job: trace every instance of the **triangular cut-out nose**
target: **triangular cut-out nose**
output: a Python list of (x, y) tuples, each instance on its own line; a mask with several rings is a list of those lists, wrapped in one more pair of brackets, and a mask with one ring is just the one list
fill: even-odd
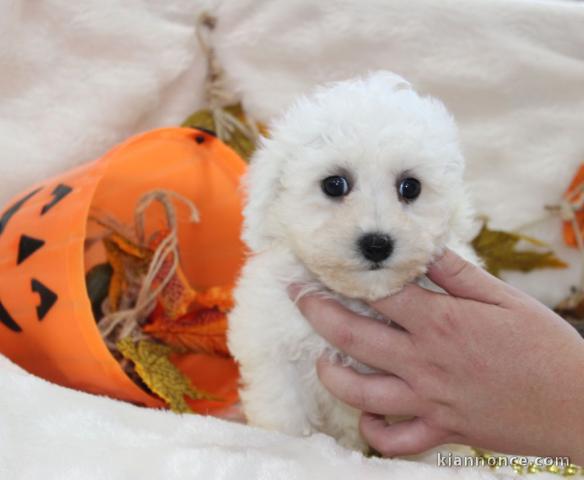
[(18, 251), (17, 264), (19, 265), (38, 250), (45, 244), (45, 241), (37, 238), (27, 236), (22, 234), (19, 243)]

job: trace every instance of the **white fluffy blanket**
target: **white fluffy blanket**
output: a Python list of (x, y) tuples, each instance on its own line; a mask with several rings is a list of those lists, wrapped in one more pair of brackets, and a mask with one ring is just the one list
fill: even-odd
[(353, 480), (357, 479), (380, 480), (430, 479), (439, 480), (491, 480), (508, 477), (507, 475), (490, 473), (488, 469), (452, 469), (436, 466), (433, 458), (426, 464), (400, 460), (366, 459), (361, 454), (343, 449), (328, 436), (316, 435), (309, 438), (295, 438), (209, 417), (189, 415), (181, 416), (163, 411), (140, 408), (125, 403), (70, 390), (50, 384), (25, 372), (4, 358), (0, 358), (0, 477), (4, 480), (153, 480), (234, 479), (297, 480), (316, 479)]
[[(344, 78), (369, 69), (387, 68), (407, 77), (418, 89), (442, 98), (458, 119), (468, 163), (468, 180), (479, 211), (490, 216), (495, 227), (513, 228), (540, 217), (545, 204), (557, 203), (584, 154), (584, 4), (565, 0), (374, 0), (359, 1), (263, 0), (131, 0), (42, 1), (0, 0), (0, 170), (2, 203), (32, 182), (98, 156), (126, 136), (151, 127), (176, 124), (201, 104), (205, 64), (195, 39), (194, 23), (203, 8), (219, 17), (215, 43), (218, 55), (250, 113), (266, 121), (299, 94), (321, 81)], [(454, 478), (491, 478), (491, 472), (452, 471), (400, 461), (367, 460), (337, 448), (327, 438), (293, 439), (203, 417), (179, 417), (166, 412), (149, 411), (49, 385), (2, 361), (0, 365), (0, 478), (121, 478)], [(574, 265), (570, 270), (508, 275), (508, 279), (550, 304), (558, 301), (578, 279), (577, 254), (561, 247), (558, 219), (541, 223), (530, 232), (552, 243), (560, 256)]]

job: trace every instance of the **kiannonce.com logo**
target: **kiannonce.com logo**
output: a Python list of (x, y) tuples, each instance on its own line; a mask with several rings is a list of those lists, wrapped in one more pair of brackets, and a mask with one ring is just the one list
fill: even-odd
[(571, 466), (570, 457), (530, 457), (507, 455), (492, 455), (486, 456), (458, 455), (451, 453), (444, 454), (438, 451), (437, 456), (437, 465), (440, 467), (483, 467), (498, 468), (509, 467), (513, 468), (522, 467), (526, 468), (532, 466), (544, 469), (551, 468), (565, 468)]

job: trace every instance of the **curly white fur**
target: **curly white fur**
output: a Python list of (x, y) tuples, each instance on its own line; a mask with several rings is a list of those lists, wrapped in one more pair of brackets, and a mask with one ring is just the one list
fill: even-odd
[[(275, 123), (253, 159), (246, 181), (248, 192), (243, 237), (251, 251), (235, 292), (236, 305), (230, 317), (229, 347), (240, 365), (242, 378), (241, 398), (248, 421), (252, 424), (297, 435), (320, 431), (330, 434), (345, 445), (362, 450), (366, 447), (358, 431), (358, 412), (332, 397), (319, 383), (315, 370), (315, 360), (329, 345), (313, 331), (287, 294), (287, 285), (293, 282), (308, 284), (310, 288), (328, 292), (356, 311), (369, 315), (369, 309), (359, 299), (376, 299), (398, 292), (406, 283), (421, 279), (432, 259), (447, 246), (472, 261), (477, 261), (467, 244), (473, 232), (472, 212), (463, 183), (464, 164), (453, 119), (439, 101), (418, 95), (403, 78), (388, 72), (376, 72), (365, 77), (328, 85), (299, 100)], [(381, 232), (393, 238), (394, 247), (390, 257), (374, 269), (357, 247), (359, 237), (370, 232)], [(321, 183), (324, 177), (347, 174), (353, 183), (351, 192), (340, 200), (330, 198), (322, 192)], [(423, 187), (417, 200), (408, 203), (399, 198), (396, 186), (404, 175), (418, 179)]]

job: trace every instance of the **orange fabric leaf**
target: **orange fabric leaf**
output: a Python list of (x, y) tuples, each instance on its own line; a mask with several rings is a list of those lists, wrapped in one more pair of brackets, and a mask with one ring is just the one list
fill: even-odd
[(103, 243), (106, 251), (106, 257), (112, 268), (112, 277), (110, 283), (108, 295), (111, 310), (117, 312), (123, 292), (127, 287), (127, 275), (135, 277), (146, 272), (152, 256), (151, 251), (137, 245), (130, 240), (117, 233), (112, 233), (103, 239)]
[(155, 312), (152, 321), (143, 327), (143, 332), (178, 350), (193, 352), (201, 352), (224, 356), (229, 356), (226, 337), (227, 325), (227, 315), (217, 309), (201, 309), (189, 313), (175, 320), (168, 320), (159, 310)]
[(195, 299), (197, 305), (203, 308), (216, 308), (222, 312), (228, 312), (234, 307), (234, 301), (232, 293), (232, 287), (219, 286), (215, 287), (212, 287), (203, 292), (197, 292)]
[[(161, 293), (158, 300), (164, 310), (164, 314), (168, 319), (174, 320), (186, 314), (192, 302), (196, 295), (196, 293), (191, 287), (186, 277), (179, 266)], [(174, 261), (174, 254), (169, 254), (163, 261), (159, 270), (152, 283), (152, 287), (155, 288), (166, 278), (171, 267)], [(168, 234), (168, 231), (160, 231), (155, 234), (149, 245), (154, 251), (162, 241)]]
[(106, 238), (115, 245), (119, 250), (127, 255), (141, 259), (149, 260), (151, 255), (151, 251), (138, 245), (132, 241), (118, 233), (114, 232)]
[(232, 408), (238, 410), (233, 406), (238, 400), (239, 374), (237, 363), (231, 358), (222, 356), (212, 356), (201, 353), (186, 353), (180, 354), (174, 353), (168, 356), (175, 366), (185, 374), (198, 389), (213, 395), (215, 399), (194, 399), (186, 397), (185, 399), (190, 408), (195, 412), (207, 415), (213, 414), (221, 416)]
[[(584, 200), (584, 164), (582, 164), (578, 170), (572, 181), (564, 194), (564, 200), (568, 202), (573, 206), (577, 207), (575, 214), (576, 223), (580, 231), (584, 235), (584, 210), (580, 206)], [(570, 221), (563, 221), (563, 235), (565, 243), (569, 246), (577, 248), (578, 246), (572, 222)]]

